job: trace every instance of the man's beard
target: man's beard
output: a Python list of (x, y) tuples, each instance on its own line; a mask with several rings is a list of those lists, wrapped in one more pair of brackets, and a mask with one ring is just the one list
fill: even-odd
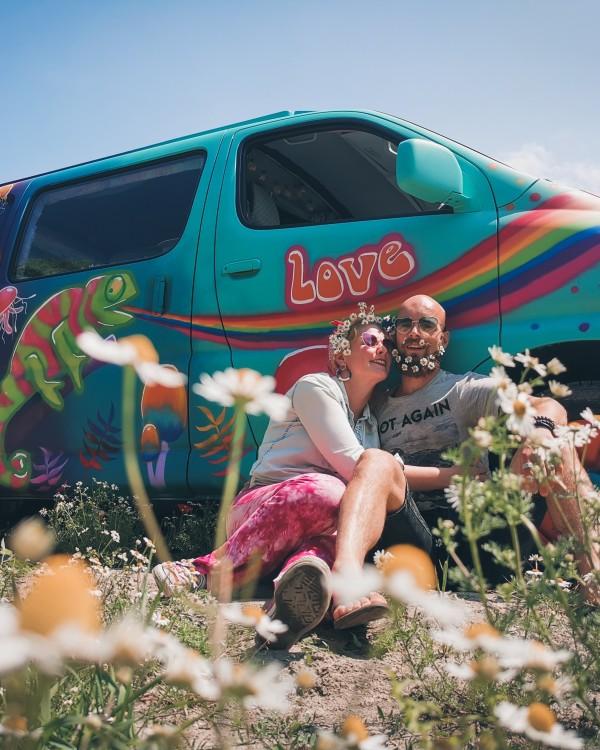
[[(420, 378), (430, 374), (440, 367), (440, 361), (445, 353), (445, 349), (441, 343), (437, 351), (420, 357), (414, 355), (401, 353), (398, 349), (392, 350), (392, 356), (397, 363), (403, 376), (409, 377)], [(420, 345), (423, 346), (425, 342), (421, 339)]]

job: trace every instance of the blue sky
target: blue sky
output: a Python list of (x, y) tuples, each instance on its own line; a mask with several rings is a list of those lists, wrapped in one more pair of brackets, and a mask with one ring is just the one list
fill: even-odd
[(101, 0), (6, 0), (0, 4), (2, 115), (0, 119), (0, 183), (67, 165), (281, 109), (369, 108), (390, 112), (440, 132), (525, 169), (600, 192), (600, 67), (597, 46), (600, 4), (591, 0), (528, 2), (524, 0), (435, 2), (308, 0), (292, 2), (268, 0)]

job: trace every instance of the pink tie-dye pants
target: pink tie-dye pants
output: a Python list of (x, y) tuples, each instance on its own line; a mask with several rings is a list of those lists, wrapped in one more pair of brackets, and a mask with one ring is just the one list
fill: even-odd
[[(227, 523), (227, 539), (224, 552), (233, 564), (234, 585), (243, 580), (248, 564), (260, 559), (260, 576), (278, 572), (277, 580), (290, 564), (302, 556), (314, 555), (324, 560), (331, 567), (334, 559), (337, 522), (339, 505), (345, 488), (344, 482), (337, 477), (318, 473), (305, 473), (276, 484), (254, 487), (242, 491), (235, 499)], [(213, 552), (195, 559), (194, 564), (199, 572), (207, 575), (218, 561)]]

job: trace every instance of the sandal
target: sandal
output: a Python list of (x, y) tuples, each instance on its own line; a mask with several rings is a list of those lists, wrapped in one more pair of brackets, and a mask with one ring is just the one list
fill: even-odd
[(385, 616), (389, 613), (389, 606), (383, 596), (378, 592), (370, 592), (368, 595), (370, 602), (354, 609), (347, 613), (336, 618), (334, 612), (341, 604), (332, 605), (332, 614), (333, 626), (335, 630), (343, 630), (366, 624), (370, 622), (381, 618)]

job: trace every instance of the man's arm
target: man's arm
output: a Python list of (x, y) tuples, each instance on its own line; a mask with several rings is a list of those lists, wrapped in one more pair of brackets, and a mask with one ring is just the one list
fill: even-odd
[(568, 420), (566, 409), (557, 401), (550, 397), (537, 397), (531, 396), (531, 403), (535, 410), (537, 415), (547, 417), (551, 419), (557, 424), (566, 425)]
[(452, 476), (460, 475), (460, 467), (455, 466), (445, 467), (425, 466), (405, 465), (404, 471), (409, 487), (417, 491), (429, 491), (441, 489), (449, 487)]

